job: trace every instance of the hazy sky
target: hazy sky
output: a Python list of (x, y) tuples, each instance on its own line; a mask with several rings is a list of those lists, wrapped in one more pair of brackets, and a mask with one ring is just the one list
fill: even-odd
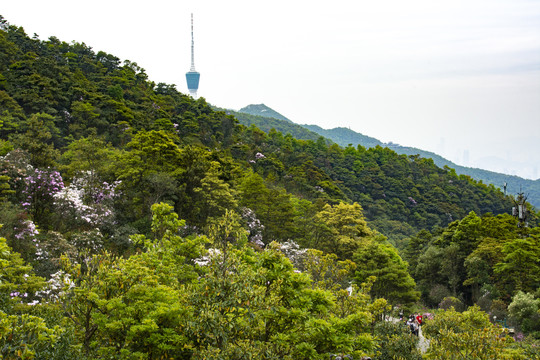
[(382, 140), (434, 151), (462, 165), (476, 166), (532, 178), (540, 177), (540, 0), (434, 0), (268, 1), (205, 0), (139, 1), (95, 0), (91, 2), (50, 0), (28, 1), (4, 1), (0, 8), (0, 12), (11, 24), (22, 26), (31, 37), (35, 32), (42, 40), (54, 35), (64, 41), (84, 42), (96, 51), (101, 50), (138, 63), (153, 81), (177, 85), (178, 91), (187, 92), (185, 74), (190, 68), (190, 12), (195, 16), (195, 64), (201, 76), (198, 94), (214, 105), (235, 109), (254, 103), (264, 103), (297, 123), (316, 124), (324, 128), (342, 126)]

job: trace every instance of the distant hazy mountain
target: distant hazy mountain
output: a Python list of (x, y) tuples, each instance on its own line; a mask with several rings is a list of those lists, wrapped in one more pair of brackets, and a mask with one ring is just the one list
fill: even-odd
[(506, 194), (515, 195), (522, 191), (528, 197), (528, 201), (537, 208), (540, 208), (540, 180), (531, 180), (522, 178), (514, 175), (510, 175), (491, 171), (477, 168), (460, 166), (434, 153), (414, 148), (398, 146), (400, 145), (387, 145), (399, 154), (415, 155), (416, 153), (425, 158), (432, 158), (435, 164), (440, 167), (447, 166), (454, 169), (459, 174), (467, 175), (476, 180), (481, 181), (486, 184), (492, 184), (497, 187), (503, 189), (506, 183)]
[[(239, 112), (228, 109), (222, 109), (216, 108), (214, 109), (226, 111), (229, 114), (235, 116), (241, 125), (249, 126), (254, 125), (263, 131), (268, 132), (272, 129), (274, 129), (284, 134), (291, 134), (294, 138), (302, 140), (309, 140), (316, 141), (323, 136), (300, 125), (294, 123), (289, 120), (284, 120), (266, 116), (256, 115), (244, 112)], [(327, 138), (328, 143), (332, 142)]]
[(301, 125), (325, 137), (342, 146), (348, 146), (350, 143), (354, 146), (361, 145), (367, 148), (377, 146), (377, 145), (390, 148), (399, 154), (412, 155), (420, 155), (421, 157), (433, 159), (434, 163), (441, 168), (445, 166), (455, 169), (457, 174), (467, 175), (476, 180), (481, 181), (486, 184), (492, 184), (499, 188), (503, 189), (506, 182), (506, 190), (508, 194), (516, 195), (522, 190), (528, 197), (529, 202), (536, 207), (540, 209), (540, 180), (529, 180), (517, 176), (504, 174), (481, 169), (461, 166), (454, 163), (446, 159), (435, 153), (411, 147), (407, 147), (392, 143), (383, 143), (378, 140), (353, 131), (346, 128), (337, 128), (326, 130), (314, 125)]
[(251, 104), (239, 110), (238, 112), (243, 113), (271, 118), (292, 122), (292, 121), (287, 118), (279, 113), (263, 104)]
[[(422, 150), (417, 148), (401, 146), (393, 143), (384, 143), (377, 139), (364, 135), (343, 127), (330, 129), (324, 129), (316, 125), (298, 125), (265, 105), (249, 105), (234, 114), (241, 123), (248, 126), (252, 124), (267, 132), (273, 128), (285, 134), (290, 134), (298, 139), (311, 140), (316, 140), (319, 135), (343, 147), (350, 145), (355, 146), (360, 145), (367, 148), (378, 146), (390, 148), (399, 154), (412, 155), (419, 155), (424, 158), (431, 158), (437, 166), (442, 167), (446, 166), (455, 169), (456, 173), (466, 175), (485, 184), (492, 184), (497, 187), (503, 189), (505, 183), (507, 194), (515, 195), (521, 191), (528, 197), (528, 201), (537, 208), (540, 208), (540, 180), (529, 180), (516, 176), (475, 168), (460, 166), (432, 152)], [(276, 113), (280, 118), (270, 116)]]
[[(538, 179), (538, 169), (540, 169), (540, 161), (536, 162), (532, 155), (533, 154), (540, 154), (540, 139), (536, 140), (531, 140), (533, 144), (526, 143), (522, 140), (523, 146), (516, 147), (515, 153), (513, 150), (514, 159), (518, 160), (510, 160), (500, 155), (486, 156), (470, 160), (470, 167), (482, 168), (501, 173), (512, 174), (529, 179)], [(492, 145), (490, 146), (494, 147), (497, 145)], [(520, 160), (525, 158), (525, 161)], [(520, 153), (522, 157), (519, 157)], [(501, 147), (499, 143), (499, 148)]]
[(314, 132), (329, 139), (338, 144), (342, 146), (347, 146), (350, 144), (356, 146), (358, 143), (367, 148), (378, 146), (387, 146), (377, 139), (361, 134), (355, 132), (349, 129), (341, 127), (335, 128), (328, 130), (322, 128), (317, 125), (299, 125)]

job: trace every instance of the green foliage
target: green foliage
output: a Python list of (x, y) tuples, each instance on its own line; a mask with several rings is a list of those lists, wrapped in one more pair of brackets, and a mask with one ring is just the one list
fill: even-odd
[(27, 151), (30, 156), (30, 164), (35, 167), (46, 168), (54, 166), (55, 161), (59, 154), (53, 143), (53, 135), (50, 130), (54, 131), (58, 129), (54, 125), (54, 119), (51, 115), (38, 113), (32, 115), (24, 126), (25, 132), (17, 135), (14, 139), (14, 144), (23, 150)]
[(67, 264), (66, 269), (70, 271), (76, 284), (74, 288), (68, 290), (65, 306), (69, 316), (73, 321), (85, 350), (87, 354), (97, 354), (104, 356), (133, 353), (140, 356), (145, 353), (165, 356), (183, 349), (180, 340), (184, 338), (180, 330), (180, 324), (186, 316), (181, 294), (165, 284), (160, 284), (150, 264), (146, 264), (144, 257), (135, 257), (125, 260), (104, 255), (91, 259), (87, 264), (87, 271), (77, 277), (80, 267)]
[[(194, 342), (198, 345), (194, 353), (195, 358), (203, 358), (213, 353), (223, 354), (224, 358), (231, 356), (242, 349), (242, 343), (259, 352), (260, 340), (255, 336), (263, 330), (255, 315), (255, 310), (260, 308), (265, 289), (256, 282), (256, 274), (249, 265), (243, 262), (240, 253), (230, 248), (228, 252), (224, 249), (210, 258), (207, 271), (197, 288), (190, 292), (190, 297), (189, 301), (193, 306), (194, 315), (190, 329)], [(226, 248), (230, 247), (230, 244), (226, 244)]]
[(225, 210), (224, 216), (215, 219), (209, 224), (208, 235), (210, 238), (214, 247), (223, 251), (227, 250), (229, 244), (232, 244), (239, 248), (245, 246), (247, 242), (247, 231), (241, 226), (240, 222), (241, 220), (238, 214), (231, 210)]
[(254, 211), (257, 217), (261, 222), (264, 227), (263, 232), (263, 242), (267, 244), (274, 240), (284, 241), (290, 238), (294, 235), (294, 221), (296, 216), (291, 197), (283, 189), (267, 187), (262, 177), (256, 173), (248, 173), (242, 180), (238, 187), (241, 194), (240, 204)]
[(356, 264), (350, 260), (339, 261), (336, 254), (326, 254), (319, 250), (311, 249), (307, 249), (306, 253), (302, 261), (301, 266), (304, 272), (310, 275), (313, 282), (313, 286), (323, 289), (335, 292), (339, 290), (345, 289), (349, 286), (348, 282), (356, 268)]
[(282, 115), (263, 104), (253, 105), (253, 104), (245, 107), (239, 110), (240, 113), (255, 115), (264, 116), (270, 118), (284, 120), (290, 122), (292, 122), (291, 121)]
[(372, 297), (388, 299), (393, 305), (402, 304), (409, 307), (419, 299), (419, 295), (415, 288), (415, 282), (409, 274), (407, 270), (407, 265), (392, 246), (374, 241), (367, 241), (361, 245), (355, 253), (353, 258), (357, 267), (355, 279), (357, 283), (362, 283), (373, 275), (376, 279), (371, 290)]
[(312, 238), (308, 245), (326, 252), (335, 254), (341, 259), (351, 259), (355, 251), (361, 246), (362, 238), (367, 238), (374, 235), (373, 231), (368, 227), (362, 212), (362, 208), (357, 202), (351, 205), (342, 203), (332, 206), (327, 204), (314, 216), (313, 233)]
[(537, 228), (519, 228), (516, 221), (512, 216), (504, 214), (495, 216), (488, 214), (481, 217), (472, 212), (467, 216), (434, 233), (423, 232), (411, 239), (409, 246), (404, 253), (404, 257), (412, 264), (413, 275), (418, 284), (423, 300), (430, 306), (437, 306), (444, 297), (452, 296), (460, 299), (466, 306), (482, 300), (485, 304), (484, 309), (489, 309), (489, 302), (500, 297), (508, 303), (511, 296), (517, 291), (521, 289), (531, 292), (538, 287), (538, 249)]
[(315, 132), (307, 130), (303, 126), (295, 124), (285, 118), (279, 118), (279, 115), (262, 113), (248, 112), (250, 110), (244, 108), (237, 112), (229, 110), (226, 111), (233, 115), (238, 119), (239, 123), (248, 127), (254, 125), (258, 128), (266, 132), (270, 132), (273, 129), (283, 134), (290, 134), (296, 139), (317, 141), (316, 140), (321, 136)]
[(303, 127), (329, 139), (342, 146), (345, 147), (350, 145), (355, 146), (360, 145), (366, 148), (369, 148), (379, 146), (383, 146), (382, 142), (376, 139), (353, 131), (347, 128), (340, 127), (331, 129), (324, 129), (316, 125), (301, 125)]
[(224, 215), (227, 209), (237, 209), (237, 191), (226, 182), (220, 178), (222, 172), (219, 170), (220, 164), (217, 162), (211, 162), (210, 166), (201, 182), (199, 187), (194, 187), (194, 204), (199, 210), (197, 223), (204, 227), (209, 219), (216, 218)]
[(5, 175), (0, 175), (0, 202), (5, 201), (7, 200), (9, 196), (15, 193), (15, 191), (10, 188), (9, 180), (10, 180), (9, 176)]
[(81, 138), (70, 143), (60, 159), (61, 166), (60, 167), (67, 179), (71, 179), (82, 174), (89, 174), (89, 178), (90, 186), (94, 186), (101, 181), (110, 181), (114, 179), (114, 173), (119, 164), (119, 159), (121, 156), (121, 151), (112, 147), (110, 143), (106, 143), (103, 139), (99, 138), (94, 135), (85, 138)]
[[(516, 194), (522, 191), (528, 195), (530, 203), (538, 208), (540, 205), (540, 184), (538, 181), (526, 179), (511, 175), (498, 173), (482, 169), (460, 166), (434, 153), (420, 149), (390, 143), (385, 145), (379, 140), (345, 128), (323, 129), (316, 125), (300, 125), (304, 128), (322, 136), (344, 147), (349, 146), (362, 146), (366, 148), (372, 148), (378, 146), (386, 146), (390, 148), (398, 154), (410, 156), (419, 156), (426, 159), (432, 159), (437, 166), (441, 168), (447, 168), (459, 175), (469, 176), (477, 181), (487, 184), (491, 184), (500, 189), (506, 183), (508, 192)], [(287, 123), (279, 122), (275, 120), (271, 126), (285, 133), (285, 127)], [(239, 116), (240, 122), (245, 123), (246, 120)]]
[(41, 289), (44, 285), (44, 280), (40, 277), (34, 275), (32, 267), (26, 264), (18, 253), (12, 251), (6, 242), (5, 238), (0, 237), (0, 304), (5, 310), (17, 301), (31, 301), (35, 292)]
[(167, 173), (175, 171), (176, 166), (180, 163), (181, 151), (175, 143), (173, 137), (165, 132), (152, 130), (153, 131), (142, 131), (136, 134), (131, 142), (126, 145), (130, 150), (122, 161), (125, 165), (125, 169), (120, 178), (136, 182), (140, 182), (142, 178), (157, 172), (163, 172)]
[[(177, 91), (173, 85), (152, 83), (139, 65), (76, 42), (68, 44), (53, 37), (46, 41), (28, 37), (22, 28), (0, 23), (0, 155), (2, 159), (0, 212), (6, 225), (0, 245), (2, 312), (22, 318), (23, 313), (42, 318), (31, 320), (45, 332), (60, 325), (58, 347), (40, 350), (41, 358), (218, 358), (321, 359), (337, 353), (357, 357), (375, 353), (375, 328), (392, 303), (413, 303), (417, 297), (407, 266), (390, 243), (401, 245), (425, 299), (459, 296), (466, 304), (476, 297), (495, 297), (496, 291), (506, 296), (515, 288), (533, 289), (538, 280), (533, 276), (514, 282), (511, 275), (534, 260), (534, 253), (519, 257), (513, 239), (536, 242), (539, 230), (523, 229), (516, 234), (511, 217), (480, 215), (489, 212), (497, 215), (511, 209), (511, 200), (495, 190), (419, 157), (401, 156), (386, 148), (341, 147), (295, 128), (285, 135), (272, 129), (241, 126), (236, 118), (223, 111), (216, 111), (202, 98), (195, 100)], [(274, 241), (298, 243), (313, 250), (295, 249), (301, 256), (292, 263)], [(49, 279), (46, 288), (43, 280), (33, 274), (21, 257), (34, 263), (36, 271)], [(34, 180), (54, 175), (55, 187), (44, 187)], [(50, 304), (28, 308), (23, 303), (40, 300)], [(405, 238), (424, 229), (408, 247)], [(403, 338), (391, 346), (410, 346)], [(302, 131), (306, 140), (294, 139)]]
[(24, 263), (19, 254), (13, 251), (8, 247), (4, 238), (0, 237), (0, 358), (5, 359), (27, 359), (42, 358), (53, 352), (54, 347), (59, 338), (65, 330), (58, 325), (49, 327), (42, 318), (26, 313), (27, 308), (26, 303), (36, 303), (36, 291), (41, 290), (45, 285), (44, 279), (35, 275), (31, 266)]
[(457, 311), (462, 311), (464, 310), (464, 306), (461, 300), (451, 296), (448, 296), (443, 298), (441, 302), (439, 303), (438, 308), (441, 309), (445, 310), (454, 309)]
[[(536, 290), (540, 285), (540, 237), (534, 236), (524, 239), (514, 239), (506, 242), (503, 246), (502, 251), (503, 257), (501, 261), (495, 265), (494, 270), (495, 274), (499, 275), (506, 285), (510, 288), (508, 292), (513, 293), (516, 291), (525, 291), (527, 292)], [(526, 276), (522, 276), (525, 272)]]
[(17, 315), (8, 315), (0, 310), (0, 357), (3, 359), (18, 359), (25, 360), (46, 358), (52, 351), (59, 338), (65, 330), (57, 325), (51, 328), (47, 326), (42, 318), (27, 314)]
[[(151, 204), (161, 201), (174, 202), (175, 210), (191, 225), (203, 229), (209, 218), (222, 215), (222, 210), (243, 202), (235, 181), (243, 178), (243, 172), (249, 168), (261, 175), (268, 191), (258, 210), (249, 205), (264, 226), (264, 242), (302, 237), (307, 238), (296, 223), (299, 218), (291, 205), (291, 195), (316, 202), (319, 210), (325, 203), (356, 202), (362, 205), (365, 217), (395, 244), (403, 244), (403, 238), (420, 229), (446, 225), (471, 211), (500, 213), (511, 208), (510, 200), (495, 190), (437, 167), (430, 161), (416, 157), (400, 156), (391, 150), (378, 147), (371, 149), (337, 146), (318, 136), (311, 135), (299, 140), (268, 128), (268, 134), (255, 127), (240, 126), (235, 118), (224, 111), (216, 111), (203, 99), (195, 100), (178, 92), (173, 85), (155, 84), (148, 80), (144, 70), (132, 61), (121, 62), (113, 55), (94, 51), (83, 43), (66, 43), (54, 38), (44, 41), (28, 38), (21, 27), (9, 26), (2, 29), (4, 51), (3, 64), (5, 83), (2, 93), (3, 115), (2, 137), (11, 136), (14, 146), (25, 148), (31, 155), (31, 165), (55, 166), (58, 153), (75, 141), (88, 138), (68, 149), (62, 160), (62, 167), (68, 181), (79, 171), (90, 171), (104, 181), (122, 180), (125, 197), (117, 206), (123, 210), (118, 220), (143, 232), (148, 231)], [(83, 162), (83, 154), (88, 155), (88, 163)], [(100, 141), (107, 145), (97, 150)], [(301, 132), (290, 130), (298, 138)], [(115, 154), (108, 144), (119, 150)]]
[(512, 301), (508, 307), (508, 313), (512, 321), (516, 324), (518, 328), (527, 333), (530, 333), (534, 331), (540, 331), (540, 299), (535, 299), (534, 295), (530, 293), (526, 293), (519, 291), (513, 296)]
[[(148, 239), (141, 235), (134, 238), (136, 242), (145, 246), (146, 252), (124, 259), (105, 254), (91, 258), (82, 266), (65, 261), (65, 266), (76, 285), (66, 289), (65, 307), (87, 354), (101, 357), (114, 356), (120, 358), (127, 355), (144, 358), (156, 358), (167, 356), (202, 358), (207, 357), (239, 358), (247, 354), (264, 354), (268, 358), (312, 359), (322, 357), (331, 352), (344, 352), (352, 354), (364, 354), (372, 349), (372, 339), (366, 332), (372, 318), (371, 312), (381, 306), (369, 304), (364, 294), (350, 296), (352, 311), (339, 317), (333, 311), (335, 303), (331, 292), (311, 287), (311, 281), (307, 275), (295, 272), (291, 262), (275, 249), (268, 249), (260, 254), (238, 244), (227, 241), (234, 232), (234, 218), (227, 212), (229, 221), (218, 223), (210, 234), (212, 243), (220, 246), (205, 257), (189, 243), (195, 241), (178, 237), (175, 230), (183, 224), (166, 204), (155, 204), (153, 208), (154, 218), (152, 228), (156, 239)], [(207, 263), (196, 282), (186, 274), (197, 270), (194, 256)]]
[(204, 246), (209, 240), (203, 236), (193, 236), (183, 237), (179, 236), (179, 231), (185, 224), (184, 220), (179, 220), (178, 216), (169, 204), (159, 203), (152, 206), (153, 217), (152, 228), (154, 235), (153, 239), (146, 238), (142, 235), (137, 235), (131, 236), (136, 243), (143, 244), (148, 251), (139, 255), (149, 263), (151, 268), (155, 268), (155, 272), (160, 278), (160, 282), (170, 284), (169, 282), (187, 283), (193, 281), (198, 275), (198, 270), (193, 261), (203, 256), (206, 251)]
[(513, 339), (505, 334), (505, 330), (493, 325), (489, 321), (488, 316), (476, 307), (472, 307), (463, 313), (457, 312), (452, 308), (445, 311), (440, 311), (436, 313), (433, 320), (427, 321), (423, 327), (423, 334), (430, 340), (430, 345), (425, 356), (428, 359), (517, 359), (521, 358), (510, 354), (510, 349)]
[[(464, 216), (470, 211), (481, 213), (489, 212), (498, 213), (509, 210), (512, 206), (509, 198), (504, 198), (495, 188), (476, 183), (467, 177), (461, 177), (448, 169), (438, 169), (431, 160), (413, 156), (400, 156), (391, 150), (378, 147), (366, 150), (360, 146), (356, 149), (350, 146), (344, 149), (334, 146), (327, 146), (317, 140), (298, 142), (291, 144), (290, 137), (279, 136), (276, 131), (268, 130), (268, 137), (257, 134), (256, 145), (266, 154), (270, 149), (274, 149), (273, 155), (284, 160), (284, 180), (293, 179), (295, 181), (286, 181), (286, 187), (291, 191), (301, 190), (304, 194), (311, 190), (310, 197), (338, 196), (342, 199), (346, 197), (362, 203), (367, 218), (396, 243), (404, 236), (411, 236), (411, 229), (405, 226), (399, 226), (395, 221), (404, 222), (416, 229), (426, 228), (431, 229), (437, 226), (446, 226), (453, 220)], [(324, 179), (328, 174), (333, 181), (338, 180), (338, 189), (327, 188)], [(298, 156), (291, 156), (290, 148), (305, 150)], [(289, 166), (300, 159), (301, 165)], [(291, 126), (282, 121), (279, 126)], [(482, 194), (483, 199), (480, 204), (479, 190)]]
[(74, 264), (65, 259), (64, 268), (71, 276), (76, 286), (66, 289), (65, 307), (76, 328), (86, 353), (107, 356), (118, 354), (122, 356), (132, 353), (144, 357), (150, 354), (157, 357), (185, 352), (189, 343), (184, 334), (189, 308), (182, 287), (197, 277), (197, 269), (192, 260), (202, 255), (205, 238), (183, 239), (176, 235), (182, 223), (169, 205), (157, 204), (153, 207), (154, 217), (152, 228), (156, 238), (148, 239), (141, 235), (134, 240), (148, 248), (146, 252), (124, 259), (105, 254), (92, 257), (83, 264)]
[(378, 355), (373, 359), (382, 360), (392, 360), (396, 359), (405, 360), (419, 360), (423, 358), (418, 348), (419, 337), (412, 334), (409, 328), (401, 322), (396, 322), (387, 321), (378, 323), (375, 327), (375, 333), (378, 337), (379, 341)]

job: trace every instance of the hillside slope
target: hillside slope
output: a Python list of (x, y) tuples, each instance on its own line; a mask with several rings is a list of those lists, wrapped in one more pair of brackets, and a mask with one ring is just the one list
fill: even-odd
[(340, 127), (326, 130), (322, 128), (317, 125), (299, 125), (329, 139), (341, 146), (345, 147), (349, 145), (358, 146), (356, 145), (361, 145), (367, 148), (378, 146), (388, 146), (377, 139), (358, 133), (346, 128)]
[[(401, 155), (386, 147), (340, 146), (310, 131), (288, 122), (287, 133), (240, 124), (234, 116), (177, 91), (174, 85), (152, 82), (137, 64), (91, 48), (82, 43), (67, 43), (53, 37), (46, 41), (28, 37), (22, 28), (10, 25), (0, 17), (0, 275), (0, 334), (3, 358), (70, 359), (326, 359), (339, 357), (392, 356), (407, 353), (416, 360), (420, 356), (407, 328), (388, 328), (380, 312), (390, 308), (406, 310), (447, 303), (470, 305), (481, 295), (500, 312), (518, 289), (532, 295), (539, 288), (540, 228), (521, 227), (508, 211), (513, 201), (493, 186), (486, 186), (422, 157)], [(472, 316), (483, 321), (467, 331), (489, 351), (501, 353), (500, 330), (490, 324), (487, 315), (474, 306)], [(518, 348), (505, 348), (518, 358), (526, 358), (523, 339)], [(268, 118), (243, 113), (239, 118), (262, 123)], [(498, 345), (486, 344), (486, 332)], [(310, 138), (303, 140), (295, 139), (294, 132)], [(405, 262), (393, 245), (400, 245)], [(531, 227), (538, 219), (530, 216)]]
[(240, 113), (243, 113), (270, 118), (273, 118), (286, 121), (292, 123), (292, 121), (287, 118), (264, 104), (251, 104), (237, 111)]
[[(506, 183), (506, 193), (513, 195), (523, 192), (533, 206), (540, 209), (540, 179), (534, 180), (525, 179), (514, 175), (504, 174), (482, 169), (460, 166), (435, 153), (412, 147), (407, 147), (392, 143), (384, 143), (375, 138), (367, 136), (349, 129), (340, 127), (331, 129), (324, 129), (316, 125), (298, 125), (288, 119), (284, 122), (266, 115), (257, 117), (247, 115), (243, 109), (256, 109), (259, 105), (249, 105), (238, 112), (232, 112), (242, 124), (247, 126), (254, 125), (267, 132), (273, 128), (285, 134), (290, 134), (299, 139), (307, 139), (316, 140), (318, 134), (343, 147), (350, 145), (355, 146), (360, 145), (366, 148), (372, 148), (377, 146), (388, 147), (397, 153), (409, 156), (414, 155), (419, 155), (423, 158), (432, 159), (437, 166), (442, 168), (446, 166), (455, 170), (458, 175), (466, 175), (485, 184), (491, 184), (503, 190)], [(264, 114), (278, 113), (264, 105)], [(309, 130), (309, 132), (302, 131), (299, 127)], [(250, 115), (256, 111), (249, 111)]]
[(540, 179), (534, 180), (525, 179), (514, 175), (504, 174), (482, 169), (461, 166), (454, 163), (433, 152), (427, 151), (412, 147), (403, 146), (391, 143), (385, 144), (376, 139), (364, 135), (345, 128), (335, 128), (327, 130), (321, 128), (315, 125), (301, 125), (304, 127), (329, 139), (342, 146), (346, 146), (350, 144), (354, 146), (360, 145), (368, 148), (373, 147), (378, 145), (387, 147), (399, 154), (412, 155), (419, 155), (424, 158), (431, 158), (437, 166), (443, 168), (447, 166), (455, 170), (457, 174), (467, 175), (476, 180), (481, 181), (486, 184), (492, 184), (497, 187), (503, 189), (505, 183), (507, 185), (506, 192), (513, 195), (523, 192), (528, 197), (528, 201), (537, 208), (540, 208)]
[[(295, 139), (317, 141), (322, 135), (309, 129), (290, 121), (286, 121), (264, 115), (257, 115), (240, 111), (235, 111), (228, 109), (224, 109), (216, 108), (216, 110), (223, 111), (230, 115), (233, 115), (239, 122), (239, 123), (248, 127), (254, 126), (268, 133), (270, 131), (274, 129), (284, 134), (284, 135), (288, 134), (292, 135)], [(327, 144), (334, 143), (327, 138)]]
[[(255, 219), (261, 224), (260, 238), (262, 242), (294, 240), (307, 246), (316, 247), (312, 240), (320, 237), (324, 227), (316, 222), (326, 219), (318, 213), (328, 206), (357, 202), (370, 225), (396, 243), (422, 230), (443, 227), (473, 211), (479, 214), (510, 212), (512, 201), (495, 188), (481, 184), (447, 169), (438, 168), (430, 159), (400, 155), (388, 148), (341, 147), (308, 130), (284, 120), (271, 120), (288, 127), (283, 133), (271, 129), (265, 132), (253, 124), (247, 127), (237, 123), (243, 118), (263, 124), (266, 118), (247, 114), (235, 118), (232, 112), (216, 111), (202, 97), (196, 100), (177, 91), (174, 86), (150, 81), (144, 70), (135, 63), (100, 51), (96, 52), (83, 43), (67, 43), (55, 38), (43, 41), (28, 37), (22, 28), (6, 26), (0, 30), (0, 107), (0, 153), (3, 171), (0, 181), (1, 196), (9, 205), (2, 219), (14, 219), (0, 230), (17, 244), (9, 229), (17, 228), (17, 219), (30, 219), (46, 232), (72, 233), (92, 226), (80, 222), (89, 217), (80, 215), (71, 221), (59, 218), (55, 193), (61, 190), (57, 185), (78, 186), (83, 183), (91, 194), (101, 194), (113, 184), (118, 184), (121, 195), (109, 199), (107, 223), (98, 227), (101, 235), (118, 250), (129, 246), (129, 233), (151, 233), (151, 205), (156, 202), (168, 202), (194, 232), (207, 228), (228, 211), (245, 214), (244, 227)], [(28, 194), (33, 177), (43, 179), (45, 174), (53, 177), (55, 185), (49, 193), (41, 194), (43, 186)], [(85, 204), (81, 211), (90, 211), (102, 204)], [(85, 201), (92, 202), (95, 195), (87, 195)]]

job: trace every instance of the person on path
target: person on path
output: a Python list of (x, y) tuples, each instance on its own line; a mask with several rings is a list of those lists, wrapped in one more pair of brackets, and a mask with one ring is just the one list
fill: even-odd
[(418, 336), (418, 330), (419, 330), (417, 322), (416, 323), (415, 318), (413, 314), (412, 316), (410, 316), (406, 324), (409, 327), (412, 334)]

